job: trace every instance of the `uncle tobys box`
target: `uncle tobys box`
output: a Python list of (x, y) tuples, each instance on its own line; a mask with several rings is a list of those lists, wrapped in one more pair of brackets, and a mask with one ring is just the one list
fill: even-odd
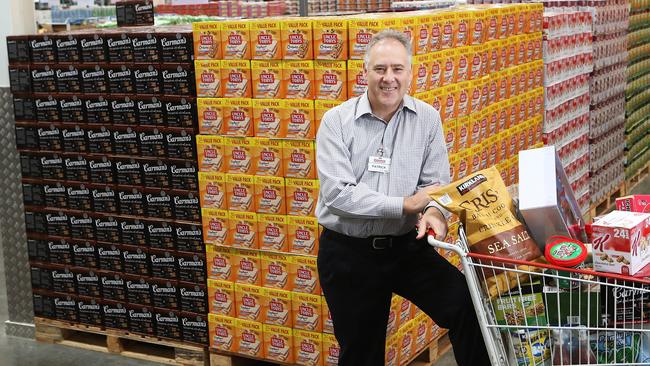
[(322, 333), (318, 333), (309, 331), (294, 329), (294, 343), (293, 345), (296, 364), (306, 366), (323, 366), (322, 353)]
[(284, 178), (279, 177), (261, 176), (256, 176), (254, 180), (255, 188), (255, 202), (256, 212), (260, 213), (275, 214), (286, 214), (285, 195), (285, 187)]
[(228, 211), (223, 209), (207, 208), (201, 208), (202, 215), (203, 231), (203, 239), (206, 244), (215, 245), (228, 245)]
[(252, 90), (253, 98), (265, 99), (281, 99), (285, 97), (285, 84), (283, 83), (282, 64), (280, 60), (251, 60), (252, 84)]
[(292, 292), (284, 290), (264, 287), (262, 289), (262, 306), (266, 325), (267, 324), (289, 327), (293, 326), (292, 325), (291, 296)]
[(290, 280), (292, 291), (297, 292), (304, 293), (319, 294), (321, 289), (318, 278), (318, 274), (316, 257), (308, 256), (295, 255), (290, 257)]
[(235, 278), (235, 275), (233, 263), (233, 253), (232, 249), (227, 247), (207, 245), (206, 248), (206, 257), (208, 276), (209, 279), (228, 282), (233, 282)]
[(283, 82), (285, 86), (287, 99), (314, 99), (315, 91), (315, 84), (314, 61), (310, 60), (282, 60), (283, 74)]
[(222, 58), (221, 35), (221, 22), (196, 22), (192, 24), (194, 48), (194, 56), (196, 60), (218, 60)]
[(260, 250), (265, 250), (279, 252), (288, 252), (287, 240), (287, 215), (282, 215), (258, 214), (258, 237)]
[(322, 311), (321, 296), (319, 295), (292, 292), (291, 296), (292, 300), (293, 328), (317, 332), (322, 332)]
[(223, 97), (230, 98), (251, 98), (252, 94), (250, 60), (221, 60), (221, 87), (223, 91)]
[(313, 141), (295, 140), (285, 140), (283, 143), (283, 155), (284, 173), (285, 177), (297, 178), (314, 179), (316, 178), (315, 156), (315, 146)]
[(263, 327), (265, 353), (266, 359), (287, 363), (293, 363), (294, 358), (293, 351), (293, 330), (290, 328), (265, 324)]
[(224, 133), (224, 112), (223, 108), (225, 99), (221, 98), (197, 98), (197, 109), (199, 129), (199, 133), (203, 135), (220, 135)]
[(238, 319), (244, 319), (259, 322), (263, 322), (262, 301), (262, 287), (257, 286), (237, 283), (235, 286), (235, 293), (236, 313)]
[(279, 99), (253, 99), (252, 103), (253, 109), (254, 133), (256, 137), (277, 138), (284, 138), (286, 135), (286, 125), (281, 123), (282, 113), (282, 105), (284, 101)]
[(314, 61), (315, 81), (315, 89), (316, 99), (333, 100), (339, 100), (343, 101), (347, 100), (347, 66), (345, 61), (319, 61)]
[(251, 321), (249, 320), (237, 319), (236, 324), (237, 328), (235, 334), (235, 341), (237, 345), (237, 349), (238, 353), (260, 358), (264, 358), (264, 346), (263, 342), (264, 338), (263, 332), (262, 323)]
[(253, 159), (256, 161), (253, 163), (256, 168), (254, 174), (258, 176), (268, 176), (283, 177), (282, 150), (282, 140), (266, 138), (255, 138), (256, 143), (256, 148), (254, 151)]
[(312, 20), (303, 18), (289, 18), (281, 20), (281, 30), (283, 59), (287, 60), (313, 60), (313, 45)]
[(209, 313), (219, 315), (232, 317), (236, 317), (235, 300), (235, 290), (234, 283), (229, 281), (222, 281), (209, 279), (207, 280), (208, 292), (208, 301)]
[(252, 50), (252, 59), (257, 60), (282, 60), (281, 28), (279, 19), (270, 18), (251, 21), (250, 37)]
[(258, 249), (257, 226), (257, 218), (255, 212), (247, 212), (229, 211), (229, 235), (230, 245), (235, 248), (254, 249)]
[(226, 200), (226, 181), (224, 173), (200, 172), (198, 174), (200, 198), (200, 203), (202, 208), (227, 209)]
[(210, 348), (218, 351), (237, 352), (237, 345), (235, 342), (235, 331), (237, 327), (236, 320), (235, 318), (212, 314), (208, 314), (208, 323), (210, 339)]
[(234, 20), (230, 21), (221, 21), (221, 41), (223, 48), (223, 60), (251, 60), (250, 30), (251, 22), (246, 20)]
[(287, 215), (294, 216), (314, 216), (316, 203), (318, 198), (319, 188), (319, 180), (305, 179), (286, 178), (285, 180)]
[(195, 70), (195, 75), (196, 93), (197, 97), (218, 98), (222, 97), (221, 76), (221, 60), (194, 60)]
[(261, 254), (262, 276), (262, 287), (290, 290), (293, 289), (289, 280), (290, 262), (291, 255), (287, 254), (262, 252)]
[(318, 244), (319, 240), (318, 233), (318, 226), (317, 219), (313, 217), (292, 216), (288, 216), (288, 242), (289, 252), (304, 255), (316, 255), (318, 251)]
[(313, 20), (314, 58), (317, 60), (347, 60), (348, 56), (348, 20), (340, 17), (318, 17)]
[(282, 102), (281, 113), (281, 125), (286, 127), (285, 137), (288, 139), (299, 139), (310, 140), (315, 138), (314, 103), (312, 100), (285, 100)]
[(255, 186), (255, 177), (251, 175), (233, 174), (226, 174), (227, 205), (230, 211), (254, 212), (256, 211), (254, 198)]

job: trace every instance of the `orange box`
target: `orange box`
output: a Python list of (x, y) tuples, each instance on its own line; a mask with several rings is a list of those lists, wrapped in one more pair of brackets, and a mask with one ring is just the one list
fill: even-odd
[(282, 140), (277, 140), (265, 138), (256, 138), (256, 149), (254, 152), (254, 156), (256, 169), (253, 173), (258, 176), (272, 176), (283, 177), (282, 151)]
[(414, 93), (412, 94), (425, 92), (429, 90), (429, 85), (430, 57), (427, 53), (423, 55), (417, 55), (413, 57), (413, 61), (412, 70), (413, 76), (411, 84), (411, 91)]
[(281, 29), (279, 19), (268, 18), (252, 21), (250, 25), (250, 39), (252, 46), (252, 59), (257, 60), (282, 60), (282, 54)]
[(327, 333), (331, 335), (335, 334), (334, 333), (333, 323), (330, 311), (325, 298), (324, 296), (321, 296), (322, 311), (323, 327), (323, 333)]
[(223, 281), (208, 279), (207, 281), (209, 305), (209, 312), (212, 314), (221, 315), (231, 317), (235, 317), (235, 292), (234, 283), (230, 281)]
[(322, 333), (319, 333), (296, 329), (294, 329), (294, 349), (295, 363), (299, 365), (310, 366), (323, 366), (322, 344), (323, 346)]
[(283, 73), (283, 83), (285, 84), (286, 96), (287, 99), (314, 99), (315, 95), (315, 80), (314, 61), (308, 60), (304, 60), (300, 61), (282, 61)]
[(313, 20), (314, 58), (318, 60), (347, 60), (348, 56), (348, 20), (340, 17), (316, 17)]
[(315, 93), (316, 99), (335, 100), (339, 100), (343, 101), (347, 100), (347, 66), (345, 61), (325, 61), (319, 60), (314, 62), (315, 80)]
[(288, 230), (287, 223), (287, 216), (283, 215), (278, 215), (258, 214), (258, 237), (260, 248), (260, 250), (266, 250), (278, 252), (288, 252), (287, 237)]
[(200, 204), (202, 208), (207, 208), (226, 209), (225, 199), (226, 193), (225, 176), (223, 173), (203, 172), (199, 172), (198, 174), (200, 198)]
[(456, 151), (459, 152), (469, 147), (470, 137), (471, 125), (469, 117), (464, 117), (458, 119), (456, 123), (457, 129), (457, 134)]
[(290, 328), (265, 324), (263, 326), (265, 354), (266, 359), (286, 363), (294, 363), (293, 346), (293, 330)]
[(399, 311), (400, 299), (402, 298), (397, 295), (392, 294), (387, 325), (387, 336), (391, 336), (395, 334), (399, 327)]
[(291, 292), (284, 290), (264, 287), (262, 290), (262, 304), (264, 316), (266, 324), (277, 325), (287, 327), (292, 327)]
[(365, 77), (364, 68), (364, 60), (348, 60), (347, 63), (347, 94), (350, 98), (358, 96), (364, 94), (367, 89), (367, 81)]
[(457, 120), (452, 120), (445, 122), (443, 127), (445, 134), (445, 142), (448, 154), (454, 154), (457, 150)]
[(202, 215), (203, 235), (204, 241), (206, 244), (215, 245), (228, 245), (228, 219), (226, 210), (211, 208), (201, 208)]
[(406, 36), (409, 40), (412, 47), (412, 55), (416, 55), (416, 30), (418, 27), (418, 20), (416, 16), (400, 16), (398, 18), (397, 29), (402, 31)]
[(349, 59), (363, 60), (367, 46), (373, 36), (384, 28), (381, 19), (376, 15), (367, 14), (352, 17), (349, 21)]
[(339, 363), (340, 347), (334, 335), (332, 334), (323, 334), (323, 356), (324, 360), (323, 362), (324, 366), (337, 366)]
[(451, 49), (456, 45), (457, 41), (456, 42), (458, 31), (458, 23), (457, 16), (455, 11), (446, 11), (441, 11), (442, 29), (441, 45), (441, 49)]
[(458, 162), (457, 179), (461, 179), (470, 174), (470, 149), (465, 149), (457, 154)]
[(236, 283), (234, 285), (234, 289), (236, 308), (236, 317), (239, 319), (244, 319), (259, 322), (263, 322), (262, 299), (262, 287), (251, 285)]
[[(468, 105), (466, 111), (468, 115), (480, 112), (483, 107), (481, 95), (482, 90), (482, 84), (480, 80), (472, 80), (467, 82), (468, 88), (467, 87), (468, 93), (468, 99), (469, 97)], [(461, 111), (459, 109), (459, 118)]]
[(486, 133), (486, 139), (494, 136), (498, 133), (499, 121), (499, 112), (495, 105), (488, 107), (483, 110), (487, 119), (488, 126)]
[(237, 348), (237, 352), (242, 354), (264, 359), (264, 342), (263, 344), (264, 337), (262, 323), (248, 320), (238, 319), (237, 318), (236, 323), (237, 328), (235, 333)]
[(457, 173), (458, 167), (458, 160), (456, 154), (450, 154), (448, 158), (449, 160), (449, 164), (450, 168), (449, 172), (450, 174), (450, 178), (453, 180), (451, 181), (456, 180)]
[(281, 112), (282, 124), (286, 129), (286, 139), (314, 139), (316, 134), (314, 116), (314, 102), (311, 100), (284, 100), (282, 103)]
[(456, 66), (455, 69), (456, 71), (455, 82), (460, 83), (469, 80), (469, 67), (471, 60), (471, 47), (461, 47), (463, 48), (454, 49), (454, 58)]
[(254, 176), (250, 175), (234, 174), (226, 174), (227, 203), (229, 211), (255, 212), (255, 185)]
[(284, 172), (285, 177), (303, 178), (312, 179), (316, 179), (315, 154), (315, 146), (313, 141), (291, 140), (285, 140), (283, 143), (283, 156), (282, 156)]
[(252, 22), (245, 20), (234, 20), (232, 21), (221, 21), (221, 42), (223, 46), (223, 60), (250, 60), (251, 58), (250, 31)]
[(218, 98), (222, 96), (221, 80), (221, 64), (220, 60), (194, 60), (195, 68), (195, 78), (197, 97)]
[(230, 136), (254, 136), (254, 130), (252, 102), (250, 98), (223, 98), (223, 109), (224, 121), (223, 134)]
[(394, 334), (387, 337), (386, 341), (385, 350), (385, 366), (398, 366), (400, 365), (399, 361), (398, 340), (397, 334)]
[(471, 11), (465, 8), (460, 8), (455, 11), (456, 17), (455, 26), (456, 30), (456, 34), (454, 47), (458, 48), (466, 46), (470, 44), (470, 34)]
[(284, 138), (286, 135), (286, 127), (281, 122), (281, 112), (282, 100), (278, 99), (252, 99), (254, 127), (254, 133), (257, 137), (280, 138)]
[(444, 60), (439, 53), (435, 53), (430, 55), (429, 60), (429, 81), (427, 85), (430, 90), (434, 90), (444, 85), (446, 85), (444, 81), (444, 72), (445, 64)]
[(316, 180), (285, 178), (285, 184), (286, 196), (287, 214), (293, 216), (314, 216), (319, 192), (319, 181)]
[(469, 59), (468, 80), (476, 80), (482, 78), (486, 73), (487, 69), (488, 51), (486, 46), (473, 46), (468, 48), (470, 53), (471, 53), (471, 57)]
[(413, 305), (410, 301), (400, 296), (397, 296), (398, 306), (398, 313), (400, 328), (409, 321), (411, 320), (411, 314)]
[(457, 118), (458, 117), (457, 113), (458, 97), (459, 90), (456, 84), (451, 85), (447, 86), (440, 92), (443, 97), (442, 102), (442, 106), (441, 116), (443, 123), (448, 120)]
[(458, 65), (456, 59), (456, 54), (455, 50), (451, 49), (452, 50), (445, 50), (438, 53), (438, 57), (440, 61), (442, 68), (441, 86), (445, 86), (453, 84), (457, 81), (457, 77), (458, 71), (457, 69)]
[(415, 41), (413, 44), (414, 49), (414, 53), (417, 55), (427, 54), (429, 52), (429, 48), (431, 33), (431, 14), (419, 14), (414, 18), (416, 19), (415, 34)]
[(290, 256), (290, 281), (293, 292), (320, 294), (320, 290), (321, 290), (319, 282), (316, 257), (298, 255)]
[(221, 87), (223, 91), (223, 97), (228, 98), (251, 98), (252, 95), (250, 61), (248, 60), (221, 60)]
[(487, 23), (487, 11), (475, 8), (471, 8), (468, 27), (469, 33), (469, 45), (479, 45), (484, 43), (486, 37)]
[(236, 323), (236, 319), (229, 317), (212, 314), (208, 314), (208, 320), (210, 340), (210, 348), (218, 351), (237, 352), (237, 346), (235, 342), (235, 335), (237, 326)]
[(231, 248), (218, 246), (206, 245), (206, 258), (208, 275), (208, 279), (230, 282), (234, 281), (235, 277), (235, 273), (233, 269), (233, 254)]
[(324, 114), (331, 109), (343, 103), (342, 101), (315, 100), (315, 114), (316, 126), (315, 130), (318, 131), (322, 119)]
[(249, 212), (229, 211), (228, 217), (229, 221), (229, 233), (230, 245), (235, 248), (252, 249), (258, 249), (259, 247), (257, 235), (257, 217), (255, 212)]
[(313, 27), (312, 20), (303, 18), (289, 18), (281, 20), (281, 33), (283, 52), (283, 58), (286, 60), (313, 60), (313, 38), (312, 29)]
[(442, 50), (442, 39), (444, 31), (444, 23), (443, 14), (440, 12), (435, 12), (430, 15), (430, 27), (431, 31), (429, 40), (429, 45), (428, 52), (436, 52)]
[(252, 250), (232, 248), (232, 257), (233, 270), (235, 275), (234, 282), (239, 283), (261, 286), (261, 269), (260, 252), (257, 250)]
[(498, 8), (494, 7), (488, 7), (486, 10), (486, 18), (485, 23), (486, 27), (485, 36), (485, 41), (487, 42), (499, 39), (500, 35), (499, 34), (499, 23)]
[(321, 296), (317, 295), (293, 292), (291, 294), (293, 321), (293, 328), (296, 329), (306, 330), (316, 332), (322, 332), (322, 313)]
[(416, 353), (423, 349), (429, 343), (427, 340), (427, 334), (429, 331), (428, 327), (429, 323), (427, 320), (428, 316), (424, 313), (419, 313), (414, 319), (415, 324), (413, 337), (415, 342), (414, 348)]
[(500, 39), (506, 39), (511, 36), (508, 29), (508, 19), (510, 11), (511, 10), (504, 6), (499, 6), (497, 9), (498, 18), (499, 36)]
[(194, 50), (194, 58), (197, 60), (218, 60), (222, 58), (221, 35), (221, 22), (208, 21), (206, 22), (192, 22)]
[(228, 138), (224, 138), (225, 148), (225, 154), (224, 158), (225, 162), (225, 172), (235, 174), (253, 174), (256, 170), (254, 155), (255, 153), (257, 139), (252, 138), (236, 137), (230, 137)]
[(319, 239), (318, 232), (318, 223), (316, 218), (312, 217), (292, 216), (288, 216), (288, 231), (289, 239), (288, 244), (289, 252), (304, 255), (317, 255)]
[(224, 120), (223, 111), (224, 99), (218, 98), (197, 98), (197, 110), (199, 129), (199, 134), (210, 135), (218, 135), (223, 134), (224, 126), (223, 122)]
[(223, 138), (219, 136), (197, 135), (196, 138), (198, 163), (199, 165), (199, 171), (208, 172), (223, 172), (225, 169), (224, 159), (225, 153), (225, 148)]
[(280, 214), (284, 215), (286, 213), (285, 196), (285, 187), (284, 178), (280, 177), (266, 176), (254, 176), (254, 190), (255, 194), (254, 203), (256, 208), (256, 212), (270, 214)]
[(284, 83), (282, 81), (282, 62), (278, 60), (251, 60), (252, 89), (253, 97), (256, 98), (261, 99), (265, 98), (270, 99), (274, 98), (281, 99), (285, 97)]
[(292, 289), (289, 273), (290, 271), (290, 256), (287, 254), (263, 252), (261, 254), (262, 276), (262, 287), (281, 289), (289, 291)]
[(414, 322), (410, 321), (398, 330), (397, 337), (397, 344), (399, 352), (399, 360), (408, 360), (413, 356), (414, 352), (415, 341), (413, 336), (413, 332)]
[[(458, 119), (469, 115), (470, 109), (470, 95), (472, 92), (472, 86), (470, 82), (463, 82), (455, 84), (456, 89), (455, 95), (456, 111), (455, 115)], [(446, 114), (447, 118), (446, 117), (445, 122), (449, 121), (453, 116)], [(480, 90), (479, 93), (480, 96)]]

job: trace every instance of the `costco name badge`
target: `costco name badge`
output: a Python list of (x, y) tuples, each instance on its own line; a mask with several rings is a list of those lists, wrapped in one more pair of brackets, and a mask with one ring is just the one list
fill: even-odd
[(368, 166), (368, 170), (372, 172), (389, 173), (391, 159), (389, 158), (379, 157), (375, 156), (371, 156), (369, 157)]

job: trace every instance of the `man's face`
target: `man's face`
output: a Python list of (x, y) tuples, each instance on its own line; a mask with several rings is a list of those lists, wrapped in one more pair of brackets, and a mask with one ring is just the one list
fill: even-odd
[(379, 105), (373, 105), (374, 108), (396, 108), (401, 102), (404, 96), (408, 91), (412, 77), (411, 67), (406, 49), (399, 41), (392, 39), (385, 39), (374, 45), (370, 50), (367, 65), (363, 65), (368, 85), (368, 94), (371, 102)]

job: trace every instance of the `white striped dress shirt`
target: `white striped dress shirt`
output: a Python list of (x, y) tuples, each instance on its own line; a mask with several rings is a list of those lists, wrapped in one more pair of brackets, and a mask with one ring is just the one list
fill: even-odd
[[(403, 215), (403, 198), (413, 195), (419, 188), (436, 183), (443, 185), (449, 184), (449, 164), (440, 115), (432, 106), (410, 96), (406, 95), (399, 109), (387, 123), (372, 114), (368, 96), (364, 93), (326, 112), (322, 119), (317, 136), (317, 162), (320, 190), (316, 211), (319, 223), (329, 229), (345, 235), (362, 238), (379, 235), (400, 235), (412, 230), (417, 222), (417, 215)], [(392, 159), (388, 173), (368, 171), (369, 156), (378, 156), (381, 147), (383, 151), (383, 157)]]

